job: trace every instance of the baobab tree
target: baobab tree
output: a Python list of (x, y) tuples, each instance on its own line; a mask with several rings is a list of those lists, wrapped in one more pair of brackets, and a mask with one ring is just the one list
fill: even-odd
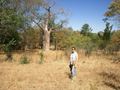
[[(40, 8), (38, 11), (39, 12), (33, 11), (30, 13), (32, 14), (31, 21), (35, 24), (36, 24), (43, 33), (43, 49), (45, 50), (49, 50), (50, 44), (50, 33), (57, 30), (58, 29), (62, 28), (62, 27), (65, 22), (65, 20), (61, 20), (59, 23), (55, 23), (55, 21), (57, 18), (56, 19), (58, 13), (59, 14), (65, 12), (62, 10), (61, 9), (60, 13), (56, 12), (53, 12), (52, 9), (54, 8), (55, 2), (51, 3), (47, 2), (43, 2)], [(41, 10), (42, 10), (43, 14), (42, 12), (42, 16), (41, 14), (39, 10)]]
[(64, 23), (65, 25), (66, 21), (67, 20), (60, 20), (59, 23), (55, 23), (55, 22), (57, 18), (56, 19), (57, 15), (57, 14), (61, 14), (62, 13), (63, 14), (65, 12), (61, 11), (63, 12), (60, 11), (60, 13), (56, 12), (52, 12), (52, 8), (54, 7), (55, 3), (54, 3), (51, 5), (47, 4), (47, 6), (43, 8), (46, 10), (45, 17), (43, 21), (44, 23), (41, 27), (39, 26), (43, 31), (43, 46), (44, 50), (49, 50), (50, 44), (50, 33), (53, 32), (54, 32), (61, 29), (63, 26)]
[[(60, 29), (66, 21), (67, 20), (61, 20), (57, 18), (55, 18), (59, 15), (64, 15), (64, 11), (63, 9), (57, 10), (59, 11), (55, 10), (55, 2), (51, 2), (46, 0), (11, 0), (14, 1), (15, 5), (19, 12), (21, 12), (25, 18), (24, 21), (25, 19), (25, 27), (29, 27), (28, 26), (34, 29), (33, 26), (37, 26), (42, 33), (43, 38), (42, 42), (43, 40), (43, 49), (45, 50), (49, 50), (50, 44), (50, 33), (52, 32)], [(57, 21), (59, 23), (56, 23), (56, 19)]]
[(32, 22), (36, 25), (38, 26), (41, 31), (42, 33), (43, 31), (42, 35), (43, 33), (42, 37), (43, 35), (43, 46), (44, 50), (49, 50), (50, 44), (50, 34), (53, 29), (52, 24), (54, 24), (54, 17), (53, 19), (54, 16), (51, 11), (51, 9), (53, 6), (54, 5), (50, 5), (46, 3), (43, 3), (41, 7), (43, 7), (41, 8), (45, 10), (43, 14), (44, 15), (41, 15), (37, 13), (34, 11), (31, 12), (32, 16), (33, 17), (30, 17)]

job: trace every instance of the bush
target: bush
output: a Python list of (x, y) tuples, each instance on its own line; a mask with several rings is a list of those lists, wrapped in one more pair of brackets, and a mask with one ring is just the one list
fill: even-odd
[(44, 60), (44, 54), (42, 50), (39, 55), (40, 57), (39, 65), (40, 64), (42, 64)]
[(3, 47), (3, 49), (7, 57), (6, 60), (12, 60), (12, 53), (13, 47), (15, 44), (16, 40), (12, 39), (12, 40), (8, 42), (10, 43), (5, 44)]
[(29, 62), (28, 58), (26, 57), (28, 56), (23, 55), (20, 59), (20, 64), (28, 64)]

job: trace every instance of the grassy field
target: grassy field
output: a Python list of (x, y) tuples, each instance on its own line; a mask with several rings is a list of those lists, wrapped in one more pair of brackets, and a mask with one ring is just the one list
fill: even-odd
[[(89, 58), (80, 53), (79, 56), (79, 61), (77, 61), (77, 77), (73, 80), (72, 81), (69, 77), (69, 74), (68, 59), (62, 51), (50, 51), (46, 53), (44, 53), (44, 61), (42, 64), (38, 64), (40, 59), (38, 51), (34, 51), (32, 52), (23, 53), (21, 52), (17, 53), (13, 53), (13, 62), (9, 62), (1, 61), (6, 57), (2, 54), (0, 54), (0, 90), (120, 90), (120, 63), (115, 63), (107, 58), (106, 57), (93, 55), (90, 57)], [(26, 55), (30, 62), (29, 64), (20, 64), (19, 61), (22, 55), (26, 54), (24, 55)]]

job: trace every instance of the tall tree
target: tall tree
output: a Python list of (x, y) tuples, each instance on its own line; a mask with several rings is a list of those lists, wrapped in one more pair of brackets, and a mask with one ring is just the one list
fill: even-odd
[(104, 30), (104, 32), (98, 32), (98, 35), (101, 41), (100, 47), (101, 49), (105, 49), (108, 44), (110, 43), (112, 34), (112, 25), (109, 24), (111, 23), (106, 22), (106, 26)]
[(85, 24), (82, 26), (81, 33), (82, 34), (86, 36), (87, 36), (91, 33), (92, 29), (90, 28), (89, 24)]
[(112, 25), (109, 24), (111, 23), (106, 22), (106, 28), (104, 30), (103, 39), (105, 42), (109, 42), (111, 38), (112, 32)]
[[(57, 23), (56, 24), (56, 19), (58, 12), (53, 11), (55, 3), (54, 2), (50, 3), (49, 1), (41, 0), (37, 1), (39, 0), (33, 0), (27, 1), (29, 0), (25, 0), (21, 2), (18, 3), (23, 3), (18, 5), (22, 5), (23, 10), (21, 11), (24, 11), (24, 14), (26, 18), (27, 24), (28, 25), (32, 27), (33, 26), (37, 26), (42, 33), (43, 31), (43, 46), (44, 50), (49, 50), (50, 44), (50, 33), (54, 30), (58, 29), (59, 28), (63, 25), (64, 21)], [(63, 12), (63, 10), (60, 11)]]
[(112, 0), (112, 1), (109, 7), (108, 8), (108, 9), (105, 14), (105, 16), (107, 16), (109, 18), (116, 18), (114, 19), (120, 22), (120, 0)]
[(106, 11), (105, 15), (110, 17), (115, 16), (119, 16), (120, 14), (120, 0), (112, 0), (112, 2), (109, 7), (107, 13)]
[(2, 48), (6, 54), (7, 58), (6, 60), (12, 60), (12, 55), (11, 51), (17, 47), (19, 43), (20, 38), (19, 35), (18, 30), (21, 29), (22, 25), (23, 27), (23, 19), (22, 15), (18, 12), (14, 6), (14, 4), (13, 0), (0, 0), (0, 44), (4, 45), (2, 47)]
[(11, 1), (13, 0), (9, 1), (11, 0), (1, 0), (0, 3), (0, 44), (5, 44), (9, 43), (12, 39), (16, 40), (16, 43), (18, 43), (20, 38), (18, 34), (18, 30), (23, 26), (22, 22), (23, 24), (23, 20), (21, 14), (19, 14), (16, 10), (14, 6), (13, 8), (13, 5)]

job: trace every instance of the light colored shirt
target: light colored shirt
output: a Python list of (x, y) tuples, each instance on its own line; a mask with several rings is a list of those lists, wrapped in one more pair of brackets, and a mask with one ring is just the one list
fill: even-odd
[(78, 59), (78, 55), (77, 52), (73, 52), (70, 56), (70, 64), (71, 64)]

